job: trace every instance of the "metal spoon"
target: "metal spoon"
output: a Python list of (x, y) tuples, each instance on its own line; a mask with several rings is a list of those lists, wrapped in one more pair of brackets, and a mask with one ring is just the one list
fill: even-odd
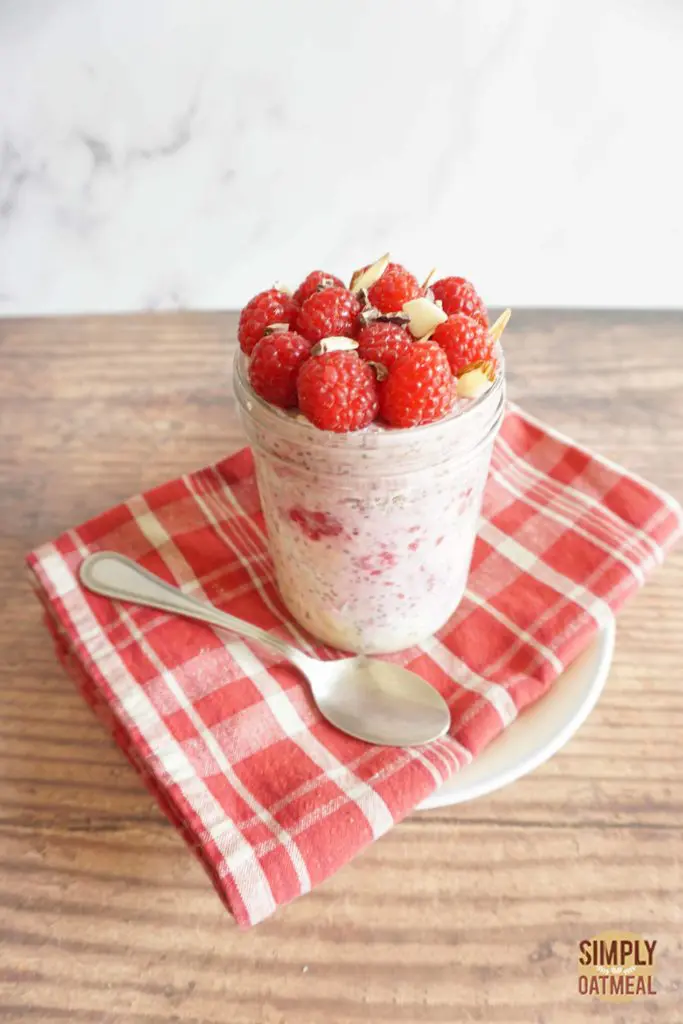
[(117, 552), (100, 552), (86, 557), (80, 568), (80, 580), (91, 592), (185, 616), (254, 640), (276, 651), (295, 666), (308, 681), (314, 700), (323, 716), (343, 732), (373, 744), (403, 746), (424, 744), (445, 734), (450, 726), (450, 710), (441, 695), (419, 676), (402, 667), (360, 656), (324, 662), (306, 655), (295, 647), (246, 621), (223, 612), (212, 605), (192, 598)]

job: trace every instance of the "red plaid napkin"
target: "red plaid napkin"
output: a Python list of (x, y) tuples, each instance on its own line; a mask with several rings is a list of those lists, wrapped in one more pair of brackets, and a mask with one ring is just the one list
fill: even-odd
[(373, 747), (343, 735), (320, 718), (296, 672), (259, 647), (196, 623), (96, 596), (80, 587), (76, 573), (85, 554), (108, 548), (123, 553), (183, 589), (331, 659), (337, 653), (304, 636), (290, 621), (274, 584), (250, 452), (245, 450), (220, 463), (136, 497), (36, 550), (28, 559), (62, 661), (173, 822), (202, 861), (222, 899), (241, 925), (252, 925), (323, 880), (409, 812), (515, 719), (520, 710), (543, 695), (556, 677), (644, 579), (681, 531), (681, 510), (671, 498), (618, 467), (582, 450), (511, 406), (497, 442), (466, 597), (448, 624), (424, 645), (389, 657), (416, 670), (447, 695), (454, 719), (451, 735), (424, 748), (400, 749)]

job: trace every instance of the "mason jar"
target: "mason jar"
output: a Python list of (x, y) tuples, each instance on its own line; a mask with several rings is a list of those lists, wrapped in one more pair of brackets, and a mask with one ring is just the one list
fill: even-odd
[(498, 374), (490, 389), (474, 400), (459, 400), (450, 416), (430, 424), (403, 429), (372, 425), (361, 432), (337, 433), (318, 430), (301, 415), (280, 410), (257, 397), (248, 381), (248, 359), (239, 351), (234, 366), (234, 385), (246, 434), (253, 451), (258, 485), (276, 579), (283, 602), (295, 620), (320, 641), (346, 651), (370, 654), (389, 653), (416, 645), (440, 629), (452, 615), (464, 594), (493, 445), (504, 414), (505, 390), (502, 353), (498, 352)]

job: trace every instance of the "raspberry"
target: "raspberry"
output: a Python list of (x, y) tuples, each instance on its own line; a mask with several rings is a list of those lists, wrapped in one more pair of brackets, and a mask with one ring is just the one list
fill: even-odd
[(291, 327), (296, 317), (298, 308), (291, 297), (276, 289), (272, 288), (257, 295), (244, 307), (240, 315), (238, 331), (238, 337), (241, 348), (246, 354), (250, 355), (256, 343), (263, 335), (266, 328), (274, 323), (286, 323)]
[(313, 294), (304, 303), (299, 312), (295, 329), (304, 337), (313, 342), (332, 336), (352, 336), (360, 309), (360, 303), (346, 288), (334, 286)]
[(249, 367), (249, 379), (254, 391), (267, 401), (282, 408), (294, 407), (297, 403), (297, 378), (299, 370), (310, 354), (311, 344), (295, 332), (288, 331), (265, 336), (257, 342), (253, 349)]
[(358, 354), (363, 360), (381, 363), (388, 369), (392, 366), (397, 357), (409, 348), (412, 343), (410, 336), (404, 328), (390, 323), (378, 322), (363, 328), (358, 335)]
[(318, 291), (330, 287), (338, 287), (345, 288), (344, 283), (337, 277), (320, 270), (317, 270), (310, 273), (301, 284), (294, 294), (294, 300), (300, 307), (309, 298)]
[(396, 555), (387, 549), (385, 549), (354, 559), (354, 564), (365, 573), (374, 576), (380, 575), (386, 570), (394, 567), (397, 563), (397, 559)]
[(470, 282), (463, 278), (454, 276), (439, 280), (432, 285), (432, 289), (435, 299), (442, 302), (444, 312), (448, 315), (463, 313), (480, 321), (486, 329), (489, 324), (487, 310), (482, 300)]
[(295, 523), (310, 540), (317, 541), (324, 537), (330, 537), (339, 536), (343, 529), (342, 525), (336, 517), (327, 512), (311, 511), (295, 505), (289, 512), (290, 519)]
[(422, 289), (415, 277), (399, 264), (390, 263), (380, 278), (369, 289), (368, 295), (371, 305), (385, 313), (400, 311), (404, 303), (422, 295)]
[(494, 345), (488, 334), (487, 330), (480, 321), (461, 313), (449, 316), (448, 320), (436, 327), (431, 339), (442, 347), (447, 356), (452, 373), (458, 377), (470, 364), (478, 361), (491, 359)]
[(409, 350), (398, 357), (390, 371), (388, 378), (379, 388), (381, 414), (388, 423), (396, 427), (410, 427), (434, 421), (445, 415), (451, 407), (454, 395), (453, 379), (446, 355), (440, 347), (432, 341), (413, 343)]
[(360, 359), (356, 351), (335, 351), (310, 358), (301, 368), (298, 379), (299, 410), (319, 429), (340, 432), (353, 431), (365, 427), (374, 420), (378, 408), (377, 383), (373, 369)]

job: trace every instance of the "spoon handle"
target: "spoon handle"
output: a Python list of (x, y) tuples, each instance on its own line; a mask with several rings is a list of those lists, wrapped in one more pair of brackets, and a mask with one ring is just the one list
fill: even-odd
[(104, 596), (177, 614), (218, 627), (263, 644), (279, 653), (303, 670), (307, 657), (301, 651), (249, 622), (224, 612), (209, 603), (199, 601), (167, 583), (128, 558), (115, 552), (104, 551), (87, 556), (80, 567), (80, 578), (85, 587), (94, 592)]

